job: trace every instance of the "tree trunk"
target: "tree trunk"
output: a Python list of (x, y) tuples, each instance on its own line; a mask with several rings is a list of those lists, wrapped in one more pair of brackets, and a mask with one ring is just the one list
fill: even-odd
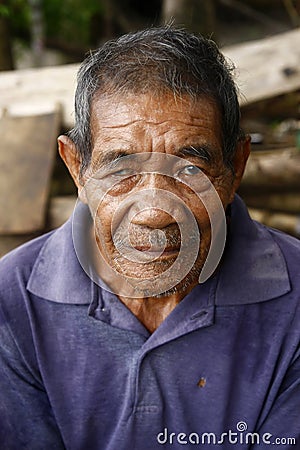
[(206, 36), (213, 36), (215, 40), (216, 28), (215, 0), (164, 0), (162, 10), (162, 21), (165, 23), (173, 21), (177, 25), (182, 26), (193, 32), (199, 32)]
[(38, 67), (43, 65), (44, 55), (44, 24), (42, 6), (42, 0), (29, 0), (29, 4), (31, 8), (31, 44), (33, 59), (34, 66)]
[[(0, 10), (0, 71), (11, 70), (14, 68), (12, 50), (12, 43), (10, 29), (9, 16), (5, 14)], [(0, 2), (0, 6), (6, 7), (3, 6), (3, 2)]]

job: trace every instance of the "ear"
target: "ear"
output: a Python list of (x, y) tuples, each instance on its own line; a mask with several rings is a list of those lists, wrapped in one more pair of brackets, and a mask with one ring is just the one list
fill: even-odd
[(245, 170), (246, 165), (251, 149), (251, 139), (248, 134), (244, 139), (239, 140), (237, 144), (236, 149), (235, 155), (233, 159), (234, 179), (233, 178), (232, 192), (230, 202), (232, 202), (235, 194), (239, 187)]
[(79, 198), (84, 202), (86, 202), (83, 186), (84, 186), (83, 180), (81, 179), (80, 174), (81, 161), (78, 154), (76, 147), (74, 143), (70, 138), (65, 135), (58, 136), (58, 145), (59, 153), (70, 173), (77, 188)]

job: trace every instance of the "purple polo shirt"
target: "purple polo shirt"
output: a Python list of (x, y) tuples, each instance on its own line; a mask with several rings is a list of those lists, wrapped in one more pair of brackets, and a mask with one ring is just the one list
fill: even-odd
[(0, 448), (6, 450), (53, 450), (57, 449), (80, 450), (141, 450), (193, 448), (258, 449), (271, 448), (300, 449), (300, 365), (299, 356), (300, 242), (282, 233), (267, 228), (251, 220), (242, 201), (237, 196), (233, 204), (230, 231), (223, 259), (218, 271), (209, 280), (193, 289), (172, 312), (155, 332), (151, 335), (117, 297), (94, 284), (83, 271), (74, 252), (70, 221), (58, 229), (15, 250), (0, 261)]

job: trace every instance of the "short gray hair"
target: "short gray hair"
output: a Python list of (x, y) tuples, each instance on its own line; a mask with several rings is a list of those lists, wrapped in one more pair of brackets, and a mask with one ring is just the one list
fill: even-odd
[(202, 36), (193, 34), (181, 29), (177, 29), (172, 26), (163, 26), (130, 33), (105, 43), (102, 47), (90, 53), (83, 62), (78, 73), (75, 100), (75, 126), (68, 134), (76, 146), (81, 162), (81, 174), (87, 168), (90, 162), (92, 153), (91, 110), (92, 101), (96, 93), (124, 94), (129, 93), (159, 93), (168, 91), (178, 95), (186, 94), (194, 98), (205, 95), (213, 99), (221, 112), (223, 147), (223, 157), (224, 163), (230, 166), (235, 152), (237, 141), (243, 136), (240, 127), (240, 110), (238, 100), (237, 88), (233, 79), (234, 66), (227, 61), (213, 41)]

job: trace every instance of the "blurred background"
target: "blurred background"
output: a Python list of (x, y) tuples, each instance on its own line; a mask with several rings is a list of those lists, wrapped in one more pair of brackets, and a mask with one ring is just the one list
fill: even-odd
[(56, 137), (73, 126), (73, 102), (78, 66), (88, 51), (97, 47), (108, 39), (149, 26), (171, 22), (216, 40), (224, 54), (237, 66), (236, 81), (239, 87), (243, 129), (252, 137), (252, 153), (240, 192), (255, 219), (300, 238), (300, 0), (153, 0), (149, 1), (127, 0), (0, 0), (0, 256), (16, 246), (63, 223), (71, 213), (76, 200), (76, 193), (72, 182), (57, 154)]

